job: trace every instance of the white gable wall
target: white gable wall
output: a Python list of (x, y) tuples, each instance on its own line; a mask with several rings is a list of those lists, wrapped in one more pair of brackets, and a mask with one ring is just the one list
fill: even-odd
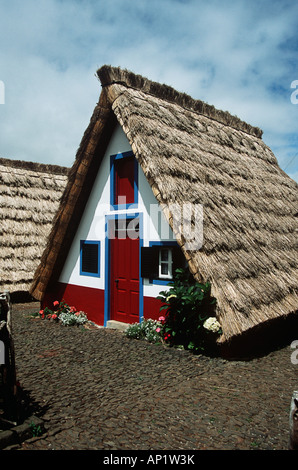
[[(130, 145), (120, 125), (118, 125), (114, 132), (107, 149), (97, 176), (83, 215), (72, 244), (65, 264), (58, 281), (62, 283), (105, 290), (105, 254), (106, 250), (105, 217), (116, 213), (134, 213), (138, 212), (143, 214), (143, 246), (149, 246), (149, 241), (174, 241), (172, 231), (162, 215), (160, 218), (160, 224), (156, 223), (156, 215), (158, 211), (158, 206), (149, 184), (139, 165), (138, 168), (138, 185), (139, 191), (137, 208), (119, 211), (115, 211), (110, 205), (110, 156), (116, 154), (131, 151)], [(93, 240), (100, 241), (100, 277), (96, 277), (80, 275), (80, 240)], [(150, 284), (148, 280), (144, 280), (143, 289), (143, 296), (156, 297), (161, 290), (165, 290), (166, 286)]]

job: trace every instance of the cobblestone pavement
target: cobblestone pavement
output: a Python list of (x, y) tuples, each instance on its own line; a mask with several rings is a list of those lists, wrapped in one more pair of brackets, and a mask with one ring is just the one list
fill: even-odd
[(13, 305), (13, 323), (17, 370), (17, 377), (34, 413), (44, 420), (46, 431), (42, 436), (29, 439), (19, 446), (19, 450), (231, 450), (284, 450), (288, 449), (290, 403), (293, 391), (298, 389), (298, 366), (291, 363), (292, 349), (288, 346), (262, 357), (247, 361), (228, 361), (221, 358), (209, 358), (202, 356), (194, 356), (187, 352), (126, 338), (122, 332), (100, 328), (67, 327), (45, 320), (33, 319), (31, 314), (39, 309), (38, 303)]

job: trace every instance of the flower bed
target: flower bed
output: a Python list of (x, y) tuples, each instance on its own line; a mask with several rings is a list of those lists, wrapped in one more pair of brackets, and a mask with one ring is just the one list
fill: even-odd
[(66, 302), (62, 300), (61, 302), (57, 301), (53, 301), (53, 310), (47, 307), (44, 309), (39, 311), (39, 315), (41, 319), (45, 319), (53, 321), (58, 322), (65, 326), (78, 325), (82, 325), (88, 322), (87, 315), (83, 311), (79, 311), (73, 306), (69, 306)]
[(160, 321), (149, 319), (142, 319), (141, 323), (136, 323), (129, 325), (125, 332), (126, 336), (129, 338), (144, 340), (153, 343), (158, 343), (162, 341), (162, 333), (161, 335), (162, 328), (162, 324)]
[(161, 342), (167, 345), (183, 348), (198, 353), (213, 353), (217, 350), (216, 341), (221, 333), (221, 326), (215, 315), (216, 299), (211, 296), (211, 287), (209, 283), (203, 284), (195, 282), (190, 273), (181, 269), (177, 269), (173, 281), (170, 285), (169, 291), (160, 292), (159, 298), (163, 304), (161, 308), (164, 312), (164, 315), (159, 317), (159, 321), (153, 320), (144, 320), (129, 326), (126, 331), (126, 336), (130, 338), (141, 339), (151, 342), (157, 343)]

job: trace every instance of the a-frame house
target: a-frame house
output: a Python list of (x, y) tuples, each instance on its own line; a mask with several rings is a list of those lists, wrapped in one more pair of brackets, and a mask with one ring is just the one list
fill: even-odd
[[(229, 114), (168, 87), (122, 69), (104, 66), (97, 72), (102, 86), (100, 98), (80, 144), (47, 246), (31, 287), (31, 294), (45, 305), (62, 298), (87, 313), (90, 319), (101, 325), (113, 320), (131, 323), (147, 317), (158, 318), (160, 304), (156, 298), (172, 277), (175, 267), (185, 263), (198, 281), (210, 281), (213, 295), (217, 300), (217, 316), (223, 331), (220, 341), (224, 344), (273, 321), (295, 316), (297, 311), (297, 184), (281, 170), (274, 155), (262, 139), (262, 131)], [(191, 228), (187, 237), (183, 227)]]

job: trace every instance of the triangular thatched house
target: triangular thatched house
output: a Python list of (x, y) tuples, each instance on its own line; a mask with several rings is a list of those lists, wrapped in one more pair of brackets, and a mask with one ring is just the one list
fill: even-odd
[[(274, 155), (262, 140), (262, 131), (243, 122), (239, 119), (184, 94), (121, 69), (104, 66), (97, 72), (102, 86), (101, 95), (77, 153), (48, 244), (34, 278), (30, 293), (45, 304), (60, 295), (87, 312), (94, 321), (104, 324), (111, 319), (131, 321), (135, 318), (159, 315), (155, 296), (171, 276), (171, 268), (178, 260), (177, 245), (196, 279), (211, 282), (213, 295), (217, 298), (217, 315), (223, 330), (220, 342), (225, 343), (275, 319), (284, 319), (297, 312), (297, 184), (280, 169)], [(175, 227), (173, 207), (202, 207), (203, 237), (195, 246), (190, 246)], [(127, 240), (129, 231), (127, 227), (132, 220), (136, 221), (132, 227), (137, 234), (138, 246), (131, 246), (111, 241), (109, 235), (111, 220), (116, 226), (116, 240), (122, 230)], [(150, 208), (158, 203), (172, 229), (164, 237), (157, 225), (147, 232), (153, 223)], [(126, 289), (121, 282), (127, 274), (132, 284)], [(125, 204), (115, 201), (116, 195), (124, 197)], [(131, 267), (131, 259), (137, 259), (139, 264)]]
[(34, 273), (40, 261), (41, 255), (45, 248), (47, 239), (51, 229), (54, 216), (58, 209), (59, 203), (67, 182), (68, 169), (63, 167), (0, 158), (0, 229), (1, 233), (0, 252), (0, 292), (9, 291), (13, 298), (22, 294), (28, 295), (29, 288), (32, 282)]

